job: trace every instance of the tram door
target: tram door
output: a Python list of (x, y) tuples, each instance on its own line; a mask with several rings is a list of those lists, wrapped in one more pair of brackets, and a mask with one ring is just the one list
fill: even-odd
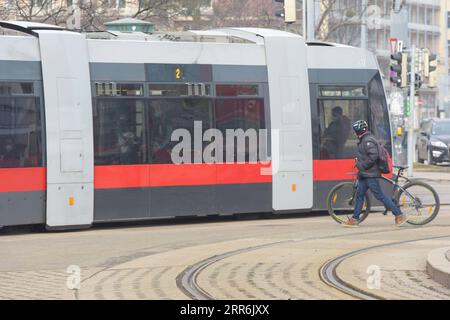
[(46, 129), (47, 190), (46, 217), (47, 228), (61, 228), (91, 225), (93, 218), (93, 153), (92, 108), (87, 44), (84, 35), (70, 32), (55, 30), (39, 30), (39, 43), (41, 55), (43, 79)]
[(309, 102), (308, 77), (306, 61), (306, 47), (303, 39), (297, 35), (278, 37), (269, 36), (264, 36), (265, 40), (268, 71), (272, 131), (271, 132), (272, 186), (273, 207), (274, 211), (309, 209), (313, 207), (312, 143), (310, 107)]

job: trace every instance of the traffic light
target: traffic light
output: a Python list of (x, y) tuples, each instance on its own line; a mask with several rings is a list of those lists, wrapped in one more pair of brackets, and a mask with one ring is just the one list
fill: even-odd
[(407, 86), (407, 74), (410, 68), (408, 64), (410, 59), (407, 53), (399, 52), (391, 55), (391, 59), (397, 63), (390, 65), (391, 75), (390, 80), (398, 87), (403, 88)]
[(437, 58), (436, 54), (431, 54), (427, 48), (425, 51), (424, 49), (424, 76), (429, 78), (428, 79), (428, 88), (432, 88), (436, 87), (436, 79), (435, 72), (437, 68)]
[(418, 95), (417, 90), (419, 90), (423, 84), (423, 80), (421, 75), (417, 73), (415, 75), (415, 80), (414, 84), (415, 88), (415, 95)]
[(275, 2), (279, 2), (284, 4), (284, 6), (282, 10), (278, 10), (275, 14), (276, 16), (284, 18), (286, 24), (287, 23), (291, 23), (296, 22), (296, 0), (275, 0)]
[(433, 54), (428, 51), (430, 50), (424, 50), (424, 73), (425, 77), (429, 77), (432, 72), (436, 70), (436, 60), (437, 58), (436, 54)]

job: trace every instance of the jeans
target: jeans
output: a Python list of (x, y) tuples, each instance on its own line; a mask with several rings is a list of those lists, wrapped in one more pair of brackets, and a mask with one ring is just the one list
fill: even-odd
[(381, 189), (378, 178), (358, 178), (358, 185), (356, 193), (356, 197), (353, 218), (358, 220), (361, 213), (362, 208), (365, 194), (367, 193), (368, 189), (370, 189), (375, 198), (383, 203), (385, 207), (391, 211), (396, 216), (401, 215), (402, 213), (398, 206), (395, 205), (393, 201), (384, 194)]

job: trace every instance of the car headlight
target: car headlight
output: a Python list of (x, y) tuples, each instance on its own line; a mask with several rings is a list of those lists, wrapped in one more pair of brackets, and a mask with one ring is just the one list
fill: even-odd
[(447, 148), (447, 146), (444, 142), (440, 141), (431, 141), (431, 145), (437, 147)]

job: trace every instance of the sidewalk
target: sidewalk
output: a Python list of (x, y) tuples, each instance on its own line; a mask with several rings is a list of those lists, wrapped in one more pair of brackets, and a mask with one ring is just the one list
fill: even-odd
[[(430, 180), (439, 181), (450, 181), (450, 172), (432, 171), (424, 171), (415, 169), (413, 172), (413, 178), (417, 178)], [(407, 174), (404, 175), (407, 176)]]
[(450, 288), (450, 247), (446, 247), (442, 248), (436, 249), (430, 252), (427, 259), (427, 272), (431, 278), (435, 281), (448, 288)]

